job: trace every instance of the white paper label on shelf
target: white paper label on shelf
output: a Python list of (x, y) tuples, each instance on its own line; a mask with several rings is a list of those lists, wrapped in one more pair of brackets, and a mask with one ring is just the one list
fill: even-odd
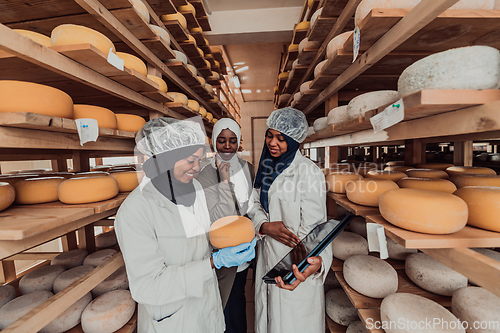
[(360, 31), (359, 27), (356, 26), (354, 30), (353, 37), (353, 62), (356, 60), (359, 53), (360, 43)]
[(379, 252), (380, 259), (387, 259), (388, 257), (387, 243), (385, 233), (384, 226), (374, 223), (366, 223), (367, 233), (367, 238), (369, 250), (371, 252)]
[(370, 118), (370, 121), (374, 129), (374, 133), (377, 133), (398, 123), (404, 120), (404, 106), (403, 99), (400, 99), (389, 106), (383, 111), (376, 115)]
[(94, 143), (97, 140), (99, 133), (98, 123), (96, 119), (85, 118), (81, 118), (75, 120), (79, 137), (80, 139), (80, 143), (82, 146), (87, 142), (93, 141)]
[(108, 63), (109, 63), (118, 69), (122, 71), (124, 70), (124, 60), (118, 57), (112, 50), (112, 48), (110, 48), (107, 59)]

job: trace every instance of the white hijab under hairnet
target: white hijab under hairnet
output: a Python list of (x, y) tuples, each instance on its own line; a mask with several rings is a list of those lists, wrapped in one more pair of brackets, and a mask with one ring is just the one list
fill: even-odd
[(214, 150), (217, 154), (216, 142), (217, 138), (222, 131), (226, 129), (228, 129), (232, 131), (236, 136), (238, 141), (238, 148), (240, 145), (241, 135), (241, 131), (239, 126), (237, 122), (229, 118), (223, 118), (219, 120), (218, 120), (216, 124), (214, 125), (212, 135), (212, 142), (214, 149)]
[(289, 107), (285, 107), (285, 108), (274, 110), (268, 118), (266, 122), (268, 129), (273, 129), (278, 131), (288, 136), (299, 143), (302, 143), (305, 139), (307, 135), (308, 128), (308, 124), (305, 116), (303, 112), (299, 110)]

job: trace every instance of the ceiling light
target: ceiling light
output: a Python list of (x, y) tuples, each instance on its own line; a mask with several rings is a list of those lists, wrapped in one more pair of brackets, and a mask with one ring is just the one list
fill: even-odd
[(236, 88), (240, 88), (241, 84), (240, 83), (239, 77), (236, 75), (235, 74), (232, 78), (234, 84)]

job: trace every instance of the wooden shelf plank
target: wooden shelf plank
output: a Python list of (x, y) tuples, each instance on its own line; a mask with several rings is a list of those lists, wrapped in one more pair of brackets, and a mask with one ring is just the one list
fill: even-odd
[(313, 60), (317, 53), (319, 49), (306, 48), (299, 52), (299, 53), (297, 57), (299, 60), (298, 59), (298, 64), (303, 65), (309, 65)]
[(147, 0), (148, 3), (157, 15), (175, 14), (177, 11), (175, 7), (171, 1), (169, 0)]
[(193, 74), (187, 67), (184, 63), (180, 61), (175, 61), (177, 62), (168, 62), (167, 65), (170, 70), (180, 78), (189, 86), (193, 86), (197, 84), (199, 85), (200, 84), (196, 77)]
[[(137, 327), (137, 309), (136, 311), (130, 320), (123, 327), (116, 331), (114, 332), (117, 333), (133, 333)], [(70, 330), (65, 332), (66, 333), (84, 333), (83, 328), (82, 330), (81, 324), (80, 324)]]
[(327, 332), (334, 333), (345, 333), (348, 327), (340, 325), (336, 323), (327, 316), (329, 315), (325, 315), (326, 321), (326, 328)]
[(307, 37), (309, 41), (324, 41), (335, 24), (338, 18), (334, 17), (324, 17), (320, 15), (308, 33), (308, 37)]
[(172, 20), (168, 21), (163, 21), (164, 24), (168, 31), (176, 41), (181, 42), (188, 40), (189, 34), (180, 24), (177, 20)]
[(288, 53), (284, 63), (283, 71), (287, 71), (291, 69), (292, 67), (293, 62), (297, 59), (298, 54), (298, 50), (294, 50), (289, 52)]
[(319, 7), (320, 3), (320, 0), (313, 0), (313, 2), (310, 8), (309, 8), (306, 16), (306, 20), (309, 21), (310, 21), (312, 16), (316, 11)]
[(358, 216), (368, 217), (366, 216), (371, 215), (379, 214), (379, 210), (378, 207), (370, 207), (366, 206), (358, 205), (348, 200), (346, 194), (341, 194), (330, 192), (327, 193), (328, 197), (332, 198), (338, 205), (353, 213)]
[(311, 89), (321, 90), (325, 88), (334, 81), (337, 77), (337, 75), (331, 75), (319, 74), (313, 81), (310, 86)]
[(158, 91), (159, 87), (157, 83), (151, 80), (142, 74), (133, 69), (129, 69), (125, 67), (125, 69), (121, 75), (115, 76), (110, 76), (111, 79), (118, 82), (127, 87), (135, 91), (140, 92), (149, 92)]
[(143, 95), (159, 103), (162, 103), (173, 102), (173, 98), (168, 95), (164, 92), (160, 90), (156, 90), (158, 91), (146, 92), (140, 93)]
[(323, 10), (321, 16), (324, 17), (335, 17), (340, 15), (348, 2), (348, 0), (323, 0)]
[(309, 28), (305, 29), (294, 29), (292, 40), (291, 44), (298, 44), (306, 37), (309, 30)]
[(385, 332), (382, 328), (377, 329), (375, 323), (381, 323), (380, 310), (378, 309), (358, 309), (358, 314), (361, 320), (367, 329), (369, 333), (385, 333)]
[(111, 10), (111, 12), (126, 28), (132, 32), (135, 37), (139, 39), (149, 39), (157, 37), (157, 36), (146, 21), (142, 18), (134, 7), (122, 9)]
[(188, 117), (192, 117), (197, 115), (199, 114), (192, 109), (185, 105), (181, 103), (177, 103), (173, 102), (171, 103), (167, 103), (166, 106), (171, 109), (179, 113)]
[(190, 30), (194, 28), (200, 28), (200, 25), (197, 19), (193, 13), (189, 11), (182, 11), (184, 12), (180, 12), (186, 19), (189, 31)]
[(144, 45), (160, 60), (162, 61), (166, 61), (170, 59), (174, 59), (175, 55), (172, 50), (169, 46), (164, 40), (159, 37), (155, 37), (155, 38), (141, 40)]
[(211, 31), (211, 27), (210, 25), (208, 16), (197, 17), (200, 26), (203, 30), (204, 31)]

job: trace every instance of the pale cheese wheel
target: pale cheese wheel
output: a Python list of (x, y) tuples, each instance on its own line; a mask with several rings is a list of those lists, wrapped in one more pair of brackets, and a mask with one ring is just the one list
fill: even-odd
[(449, 180), (452, 182), (459, 188), (467, 186), (481, 186), (500, 187), (500, 176), (496, 175), (483, 175), (479, 174), (474, 175), (470, 174), (463, 174), (454, 176)]
[(466, 202), (460, 198), (452, 194), (436, 191), (404, 188), (387, 191), (380, 197), (379, 206), (381, 215), (389, 222), (401, 228), (413, 231), (431, 234), (448, 234), (456, 232), (462, 229), (467, 224), (468, 210)]
[(405, 69), (399, 78), (398, 83), (398, 90), (401, 96), (404, 97), (421, 90), (430, 89), (497, 89), (500, 85), (500, 52), (495, 48), (487, 46), (471, 46), (461, 48), (451, 49), (446, 51), (433, 54), (417, 61)]
[(336, 323), (343, 326), (348, 326), (352, 323), (359, 320), (358, 314), (357, 310), (349, 299), (347, 295), (341, 287), (337, 289), (333, 289), (326, 293), (325, 298), (325, 306), (326, 314)]
[(386, 166), (384, 169), (384, 171), (401, 172), (405, 173), (408, 170), (413, 169), (413, 167), (401, 165), (396, 165), (392, 166)]
[(195, 66), (194, 66), (190, 64), (187, 65), (187, 66), (189, 70), (193, 75), (193, 76), (197, 76), (198, 72), (198, 71)]
[(393, 180), (374, 178), (367, 178), (365, 179), (361, 179), (346, 185), (346, 194), (348, 199), (353, 202), (360, 205), (375, 207), (379, 206), (379, 201), (381, 196), (388, 191), (400, 188)]
[[(430, 169), (441, 170), (445, 170), (449, 167), (455, 166), (453, 164), (445, 163), (422, 163), (417, 165), (417, 168)], [(404, 161), (403, 164), (401, 165), (404, 165)]]
[(197, 112), (199, 112), (200, 107), (199, 103), (195, 100), (188, 99), (190, 100), (188, 100), (188, 105), (186, 105), (194, 111)]
[(198, 76), (196, 77), (198, 81), (199, 81), (202, 86), (204, 86), (206, 82), (206, 81), (202, 76)]
[(299, 59), (297, 59), (293, 61), (292, 64), (292, 70), (295, 69), (295, 68), (298, 64)]
[(447, 179), (450, 177), (449, 176), (446, 172), (442, 170), (428, 169), (409, 169), (404, 172), (406, 173), (408, 177), (423, 178), (436, 178)]
[(496, 172), (492, 169), (485, 167), (462, 166), (461, 166), (452, 166), (454, 167), (449, 167), (445, 170), (450, 176), (451, 177), (459, 175), (468, 174), (479, 174), (492, 175), (496, 175)]
[(161, 15), (159, 19), (163, 22), (170, 21), (178, 21), (181, 26), (185, 29), (187, 29), (187, 21), (185, 17), (180, 13), (176, 13), (174, 14)]
[(145, 76), (147, 76), (147, 67), (145, 63), (142, 60), (135, 56), (127, 53), (121, 52), (116, 52), (116, 54), (120, 59), (124, 60), (124, 66), (127, 68), (132, 69), (144, 75)]
[(364, 323), (362, 321), (358, 320), (350, 324), (347, 328), (346, 333), (366, 333), (366, 327)]
[(281, 96), (280, 94), (279, 101), (281, 103), (283, 103), (288, 102), (289, 98), (290, 100), (291, 94), (282, 94)]
[(310, 26), (314, 27), (315, 24), (318, 18), (322, 13), (322, 9), (324, 8), (319, 8), (321, 9), (316, 10), (312, 16), (311, 15)]
[(217, 80), (220, 78), (219, 73), (215, 72), (216, 71), (211, 71), (212, 75), (213, 76), (217, 78)]
[(213, 119), (213, 114), (209, 112), (207, 112), (206, 118), (210, 121)]
[(468, 217), (467, 224), (480, 228), (493, 231), (500, 232), (500, 221), (497, 216), (500, 212), (500, 188), (494, 187), (466, 186), (468, 187), (463, 187), (457, 190), (454, 194), (462, 199), (466, 202), (468, 209)]
[[(108, 176), (109, 174), (109, 172), (101, 171), (88, 171), (90, 172), (85, 172), (77, 173), (72, 177), (70, 178), (74, 178), (91, 177), (99, 177)], [(107, 169), (110, 170), (111, 168)]]
[(90, 293), (88, 293), (73, 304), (57, 317), (42, 329), (38, 332), (43, 333), (62, 333), (67, 331), (74, 327), (80, 323), (81, 315), (86, 307), (92, 300), (92, 296)]
[(334, 56), (336, 51), (343, 48), (343, 46), (347, 40), (353, 33), (353, 31), (349, 31), (341, 34), (335, 37), (328, 43), (326, 53), (326, 59), (330, 59)]
[(321, 73), (325, 65), (328, 61), (328, 59), (326, 59), (317, 64), (314, 70), (314, 78), (317, 78)]
[(394, 171), (370, 170), (369, 172), (368, 170), (366, 177), (369, 178), (374, 178), (391, 180), (395, 182), (396, 182), (403, 178), (407, 177), (408, 176), (404, 173), (399, 171)]
[[(395, 293), (386, 297), (382, 302), (380, 308), (380, 318), (381, 322), (391, 323), (396, 323), (383, 328), (386, 333), (414, 333), (429, 332), (452, 333), (465, 333), (465, 331), (458, 322), (456, 317), (448, 310), (439, 304), (427, 298), (418, 295), (406, 293)], [(425, 326), (418, 327), (418, 323), (422, 323), (431, 322), (431, 328), (433, 327), (432, 323), (448, 323), (450, 327), (436, 325), (434, 330), (430, 329), (425, 329)], [(409, 323), (402, 328), (397, 323)], [(412, 329), (411, 323), (415, 323)]]
[(386, 166), (404, 166), (405, 164), (405, 162), (403, 161), (390, 161), (386, 163)]
[(166, 44), (170, 46), (171, 41), (169, 33), (164, 29), (158, 26), (150, 24), (151, 29), (153, 30), (155, 34), (161, 38), (162, 40), (166, 42)]
[(99, 127), (114, 129), (118, 128), (117, 127), (117, 123), (116, 116), (113, 111), (106, 108), (97, 106), (90, 105), (74, 104), (74, 119), (89, 118), (96, 119)]
[(209, 233), (210, 242), (215, 247), (220, 249), (251, 242), (255, 236), (255, 228), (251, 220), (243, 216), (227, 216), (217, 220), (211, 225)]
[(456, 191), (457, 187), (450, 181), (445, 179), (435, 178), (425, 178), (407, 177), (400, 179), (397, 183), (400, 188), (408, 188), (430, 190), (435, 191), (439, 191), (447, 193), (452, 193)]
[(73, 119), (73, 101), (69, 95), (59, 89), (35, 83), (9, 80), (0, 80), (0, 109), (0, 113), (5, 112), (29, 112), (57, 117)]
[(303, 83), (300, 87), (300, 92), (303, 94), (308, 91), (310, 90), (310, 85), (312, 84), (312, 80), (308, 81), (307, 81)]
[(293, 99), (294, 102), (298, 101), (298, 99), (299, 101), (302, 95), (300, 92), (300, 91), (296, 93), (295, 92)]
[(35, 42), (39, 44), (47, 47), (51, 47), (52, 45), (51, 38), (42, 34), (35, 32), (27, 30), (19, 29), (12, 29), (16, 32), (29, 38)]
[(416, 249), (408, 249), (401, 245), (396, 242), (387, 236), (386, 238), (388, 254), (389, 258), (395, 260), (405, 260), (409, 255), (413, 253), (417, 253), (419, 251)]
[(70, 269), (79, 266), (83, 265), (83, 261), (88, 255), (88, 251), (81, 249), (69, 250), (71, 251), (64, 252), (58, 255), (51, 260), (51, 265), (63, 265), (66, 269)]
[(333, 125), (338, 124), (344, 122), (348, 120), (347, 115), (347, 104), (343, 106), (337, 107), (332, 109), (328, 114), (328, 122), (327, 120), (328, 125)]
[(128, 192), (132, 191), (137, 187), (144, 176), (144, 171), (124, 171), (120, 172), (116, 172), (109, 175), (117, 181), (119, 189), (119, 192)]
[(101, 33), (97, 31), (84, 26), (69, 24), (64, 24), (58, 26), (52, 30), (51, 37), (52, 46), (74, 45), (77, 44), (89, 43), (101, 51), (107, 56), (110, 50), (115, 53), (115, 49), (114, 45), (110, 39)]
[(18, 204), (37, 204), (55, 201), (58, 201), (58, 186), (66, 179), (63, 177), (42, 177), (40, 178), (31, 178), (19, 181), (14, 186), (16, 195), (15, 202)]
[(321, 41), (309, 41), (307, 37), (306, 37), (299, 43), (298, 50), (300, 54), (304, 49), (311, 49), (315, 50), (319, 48), (321, 45)]
[(81, 322), (82, 328), (85, 333), (113, 333), (125, 325), (131, 318), (135, 312), (136, 304), (128, 290), (114, 290), (100, 296), (91, 302), (84, 310), (81, 317)]
[(343, 231), (333, 240), (332, 244), (333, 256), (341, 260), (345, 260), (354, 255), (368, 255), (368, 244), (366, 239), (359, 235), (351, 232)]
[(27, 294), (36, 291), (53, 291), (53, 286), (54, 280), (62, 273), (66, 270), (64, 266), (60, 265), (47, 265), (36, 269), (30, 272), (23, 276), (19, 282), (19, 289), (22, 294)]
[(355, 12), (355, 20), (354, 24), (359, 27), (362, 22), (372, 9), (379, 8), (409, 9), (411, 9), (417, 5), (421, 0), (362, 0), (358, 6)]
[(202, 117), (206, 117), (208, 113), (206, 109), (207, 108), (201, 107), (200, 108), (199, 112)]
[(104, 249), (95, 252), (89, 255), (84, 259), (83, 264), (84, 265), (90, 265), (96, 267), (106, 262), (107, 261), (117, 253), (117, 251), (113, 249)]
[(174, 99), (174, 103), (180, 103), (187, 106), (188, 104), (188, 97), (185, 95), (181, 93), (175, 92), (170, 92), (166, 94), (168, 95)]
[(9, 285), (1, 285), (0, 288), (0, 308), (1, 308), (16, 297), (16, 290), (13, 286)]
[(70, 269), (62, 273), (54, 280), (53, 287), (54, 293), (58, 293), (69, 286), (73, 283), (93, 270), (96, 267), (89, 265), (81, 265), (83, 266), (78, 266)]
[(187, 57), (184, 53), (180, 52), (182, 51), (173, 50), (172, 52), (174, 53), (175, 57), (174, 59), (170, 59), (166, 60), (167, 63), (176, 62), (180, 61), (186, 65), (188, 64)]
[(168, 91), (168, 87), (165, 81), (160, 77), (154, 75), (148, 74), (147, 77), (148, 78), (158, 84), (159, 88), (159, 90), (164, 92), (167, 93)]
[(290, 44), (288, 47), (288, 51), (289, 53), (298, 51), (299, 45), (297, 44)]
[(308, 137), (314, 134), (315, 133), (314, 128), (315, 127), (312, 126), (308, 127), (307, 136)]
[(187, 5), (180, 6), (176, 9), (180, 12), (188, 12), (193, 13), (194, 16), (196, 16), (196, 12), (195, 8), (192, 4), (188, 2)]
[(117, 129), (122, 131), (133, 132), (137, 132), (143, 127), (146, 122), (145, 119), (139, 116), (131, 114), (115, 114), (117, 122)]
[(374, 298), (383, 298), (393, 293), (397, 292), (398, 286), (398, 275), (395, 269), (389, 264), (383, 260), (369, 255), (354, 255), (345, 260), (343, 267), (343, 274), (348, 285), (359, 293), (366, 296)]
[(0, 182), (0, 211), (1, 211), (7, 208), (14, 202), (16, 195), (14, 187), (10, 184), (6, 182)]
[(309, 29), (310, 25), (310, 21), (303, 21), (301, 22), (296, 25), (294, 30), (302, 30)]
[(328, 191), (336, 193), (346, 193), (346, 184), (357, 181), (362, 179), (363, 177), (358, 174), (352, 172), (342, 171), (336, 172), (330, 172), (326, 175), (326, 179), (327, 187)]
[(327, 127), (328, 126), (327, 121), (327, 117), (323, 117), (316, 119), (313, 124), (313, 127), (316, 132), (317, 132)]
[(468, 280), (466, 277), (433, 258), (424, 253), (415, 253), (408, 256), (405, 261), (405, 273), (416, 285), (423, 289), (439, 295), (448, 296), (452, 296), (453, 292), (458, 289), (467, 286)]
[(364, 117), (366, 112), (396, 101), (399, 99), (399, 95), (397, 91), (389, 90), (382, 90), (380, 91), (375, 91), (367, 93), (357, 96), (351, 100), (348, 104), (346, 112), (348, 120), (355, 119), (359, 117)]
[(129, 285), (125, 267), (126, 266), (122, 266), (116, 270), (116, 271), (103, 281), (94, 288), (91, 292), (93, 297), (96, 298), (108, 292), (115, 290), (127, 290)]
[(150, 22), (150, 15), (148, 10), (145, 4), (140, 0), (130, 0), (132, 3), (134, 8), (142, 19), (148, 23)]
[(205, 88), (208, 92), (213, 93), (213, 86), (211, 84), (205, 83), (204, 88), (205, 86)]
[(35, 291), (35, 292), (25, 295), (16, 298), (4, 305), (0, 310), (0, 330), (2, 330), (35, 308), (43, 303), (55, 294), (51, 292), (47, 291)]
[(59, 200), (64, 203), (69, 204), (79, 204), (103, 201), (113, 198), (119, 193), (119, 189), (117, 181), (113, 178), (109, 176), (104, 176), (102, 177), (87, 177), (67, 179), (59, 186)]
[(105, 248), (114, 246), (118, 244), (116, 233), (114, 229), (111, 230), (100, 234), (95, 237), (95, 241), (96, 247), (101, 248)]
[[(500, 327), (500, 321), (499, 317), (500, 311), (500, 297), (485, 289), (478, 287), (465, 287), (456, 290), (453, 294), (451, 306), (452, 312), (462, 323), (468, 327), (467, 332), (472, 333), (497, 332)], [(496, 329), (494, 326), (489, 326), (494, 330), (487, 330), (488, 325), (496, 325)]]
[[(367, 235), (366, 222), (365, 218), (361, 216), (356, 216), (350, 221), (349, 226), (350, 231), (355, 233), (367, 239)], [(337, 216), (339, 216), (338, 212), (337, 211)]]

